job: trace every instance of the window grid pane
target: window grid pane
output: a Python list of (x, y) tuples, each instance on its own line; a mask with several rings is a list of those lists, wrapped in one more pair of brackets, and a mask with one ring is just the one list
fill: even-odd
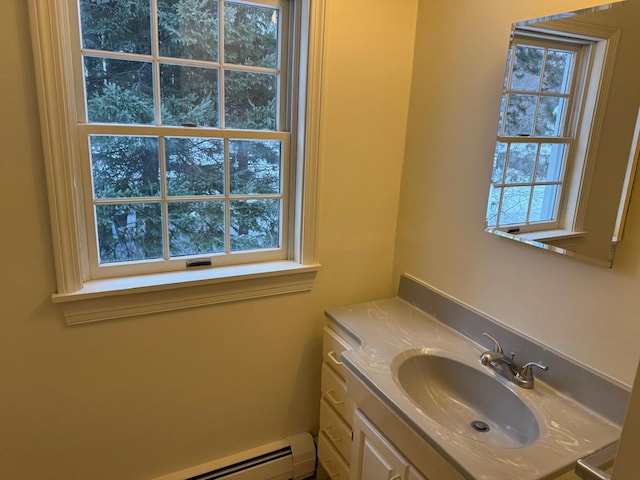
[(165, 259), (188, 255), (226, 254), (248, 250), (282, 248), (283, 172), (283, 142), (279, 140), (256, 140), (191, 137), (152, 137), (89, 135), (88, 141), (93, 165), (94, 195), (100, 263), (104, 264), (161, 258), (163, 249)]
[(556, 221), (566, 166), (566, 157), (572, 138), (567, 136), (570, 95), (574, 76), (577, 51), (547, 45), (529, 44), (525, 41), (516, 40), (509, 52), (499, 124), (490, 191), (487, 207), (487, 226), (494, 227), (513, 225), (528, 225), (533, 223)]
[(497, 143), (494, 159), (494, 173), (490, 189), (487, 211), (487, 225), (491, 227), (553, 221), (556, 217), (564, 174), (568, 144), (558, 143), (546, 143), (542, 144), (532, 143), (514, 142), (504, 140)]
[[(277, 133), (280, 109), (280, 59), (282, 32), (280, 8), (233, 1), (200, 1), (200, 27), (177, 20), (188, 18), (180, 10), (182, 3), (174, 0), (137, 0), (128, 3), (137, 13), (122, 29), (144, 26), (145, 32), (120, 39), (107, 19), (97, 22), (88, 13), (91, 0), (78, 0), (80, 5), (83, 69), (88, 123), (85, 128), (92, 167), (94, 216), (98, 265), (105, 265), (144, 260), (165, 260), (188, 255), (226, 255), (252, 250), (283, 249), (283, 217), (286, 179), (287, 149)], [(239, 138), (198, 136), (198, 127), (265, 131), (257, 138), (245, 137)], [(170, 136), (176, 128), (194, 128), (192, 137)], [(155, 125), (156, 135), (135, 135), (142, 125)], [(101, 33), (111, 33), (108, 42), (97, 43)], [(255, 31), (253, 43), (242, 44), (251, 30)], [(122, 133), (125, 125), (131, 125), (131, 134)], [(157, 13), (157, 26), (149, 20)], [(272, 131), (275, 139), (267, 139)]]

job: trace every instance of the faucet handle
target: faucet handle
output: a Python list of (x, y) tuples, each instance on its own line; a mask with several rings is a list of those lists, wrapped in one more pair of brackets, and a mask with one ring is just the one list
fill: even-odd
[(528, 372), (532, 372), (531, 367), (535, 367), (540, 369), (544, 371), (548, 371), (549, 367), (540, 363), (534, 362), (529, 362), (522, 366), (521, 371), (522, 372), (526, 371)]
[(503, 349), (499, 342), (492, 336), (489, 333), (485, 332), (484, 331), (482, 335), (488, 338), (493, 341), (495, 345), (494, 350), (495, 352), (500, 353), (504, 353), (503, 350)]
[(544, 371), (548, 371), (549, 367), (540, 363), (534, 362), (529, 362), (522, 366), (521, 368), (515, 376), (516, 383), (521, 386), (525, 388), (533, 388), (534, 382), (533, 370), (532, 367), (538, 368)]

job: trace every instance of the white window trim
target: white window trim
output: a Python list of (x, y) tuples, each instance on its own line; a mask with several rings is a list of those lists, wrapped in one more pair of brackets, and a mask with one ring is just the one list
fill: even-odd
[(82, 187), (75, 129), (71, 113), (75, 111), (75, 97), (73, 93), (73, 69), (69, 43), (69, 0), (28, 0), (48, 195), (57, 286), (57, 292), (52, 295), (52, 300), (60, 305), (68, 324), (82, 323), (294, 292), (307, 291), (312, 288), (316, 272), (320, 267), (316, 259), (316, 239), (320, 113), (324, 35), (325, 0), (308, 0), (300, 2), (295, 15), (301, 15), (301, 42), (308, 45), (307, 53), (300, 58), (300, 71), (306, 71), (306, 80), (295, 87), (301, 90), (298, 125), (305, 127), (294, 131), (302, 148), (291, 154), (298, 161), (292, 190), (295, 194), (294, 237), (290, 242), (289, 260), (158, 274), (95, 280), (89, 279), (82, 201)]
[(569, 196), (569, 211), (565, 213), (564, 229), (574, 231), (583, 231), (584, 220), (586, 213), (590, 189), (597, 159), (598, 147), (605, 115), (606, 106), (613, 74), (615, 55), (619, 41), (620, 29), (616, 27), (599, 26), (591, 24), (585, 24), (568, 19), (557, 21), (557, 26), (576, 35), (581, 35), (595, 42), (593, 46), (591, 61), (597, 68), (590, 67), (587, 82), (585, 86), (586, 92), (576, 138), (576, 148), (573, 153), (574, 158), (583, 159), (581, 164), (572, 169), (573, 178), (567, 178), (567, 183), (570, 187)]

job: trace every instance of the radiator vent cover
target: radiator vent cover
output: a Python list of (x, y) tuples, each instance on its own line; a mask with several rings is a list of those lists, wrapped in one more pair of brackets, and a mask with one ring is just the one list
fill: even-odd
[(252, 469), (261, 468), (266, 464), (272, 464), (278, 460), (284, 458), (288, 458), (293, 454), (290, 446), (261, 455), (256, 456), (240, 462), (205, 473), (188, 478), (187, 480), (213, 480), (234, 478), (233, 476)]
[(253, 449), (196, 466), (155, 479), (156, 480), (300, 480), (308, 478), (314, 474), (316, 458), (315, 444), (310, 434), (305, 432), (282, 440), (258, 447)]

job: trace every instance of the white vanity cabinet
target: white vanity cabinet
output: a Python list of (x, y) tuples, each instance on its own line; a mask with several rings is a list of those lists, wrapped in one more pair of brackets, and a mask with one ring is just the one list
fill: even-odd
[(364, 415), (358, 408), (355, 413), (353, 429), (354, 437), (352, 451), (351, 480), (425, 480), (427, 479), (414, 469), (409, 463)]
[(342, 351), (353, 349), (354, 341), (337, 329), (328, 325), (324, 327), (323, 346), (323, 358), (321, 384), (320, 430), (318, 441), (318, 460), (331, 480), (349, 480), (350, 476), (349, 458), (351, 453), (352, 435), (352, 427), (354, 416), (354, 405), (348, 394), (345, 379), (345, 368), (340, 358)]

